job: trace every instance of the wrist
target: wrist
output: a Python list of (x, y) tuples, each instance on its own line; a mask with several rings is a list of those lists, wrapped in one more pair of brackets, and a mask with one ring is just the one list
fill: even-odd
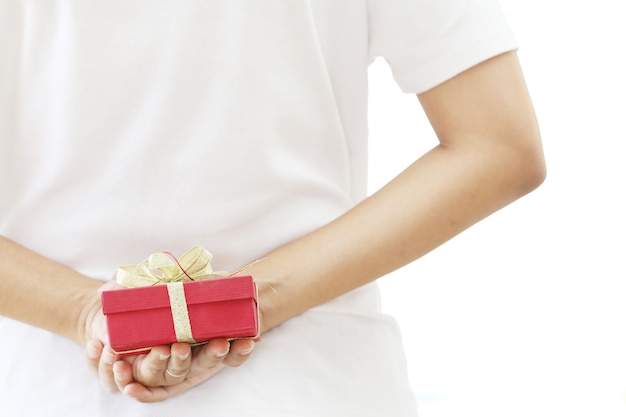
[(83, 346), (91, 339), (95, 337), (95, 331), (94, 327), (98, 316), (101, 315), (101, 309), (100, 290), (102, 283), (95, 280), (90, 280), (91, 282), (87, 282), (82, 286), (76, 289), (71, 299), (76, 309), (71, 313), (72, 317), (71, 321), (73, 324), (68, 331), (67, 337), (79, 344)]
[(307, 286), (316, 284), (315, 280), (304, 278), (302, 270), (290, 270), (294, 263), (288, 262), (281, 262), (282, 257), (270, 255), (246, 269), (245, 275), (252, 275), (256, 284), (258, 293), (259, 317), (261, 333), (265, 332), (319, 304), (314, 295), (316, 292)]
[(259, 308), (259, 318), (260, 334), (265, 332), (285, 321), (288, 317), (281, 317), (281, 308), (280, 296), (281, 282), (276, 273), (271, 272), (271, 268), (268, 268), (268, 263), (265, 258), (254, 262), (232, 274), (232, 276), (239, 275), (251, 275), (255, 282), (257, 289), (257, 300)]

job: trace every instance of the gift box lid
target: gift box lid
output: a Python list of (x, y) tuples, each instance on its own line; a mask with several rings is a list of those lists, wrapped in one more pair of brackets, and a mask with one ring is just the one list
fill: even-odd
[[(257, 300), (257, 294), (255, 284), (252, 276), (240, 276), (236, 277), (220, 278), (184, 282), (185, 298), (188, 305), (234, 300), (249, 299)], [(102, 295), (102, 310), (105, 315), (133, 311), (169, 307), (170, 302), (166, 285), (155, 285), (151, 286), (104, 291)]]

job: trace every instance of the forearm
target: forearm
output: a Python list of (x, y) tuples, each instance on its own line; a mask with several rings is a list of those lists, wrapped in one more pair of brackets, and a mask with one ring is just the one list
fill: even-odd
[(94, 302), (93, 298), (97, 296), (97, 290), (103, 283), (87, 277), (69, 268), (35, 253), (5, 238), (0, 237), (0, 315), (51, 331), (80, 343), (84, 343), (85, 334), (84, 329), (86, 319), (84, 306)]
[(483, 62), (418, 97), (440, 141), (440, 145), (422, 157), (378, 192), (338, 219), (303, 238), (281, 247), (253, 266), (250, 271), (260, 282), (260, 300), (264, 328), (268, 329), (296, 315), (378, 278), (422, 256), (477, 222), (537, 187), (545, 178), (545, 167), (540, 136), (533, 108), (515, 52), (507, 53)]
[(305, 237), (276, 250), (255, 266), (252, 272), (260, 282), (261, 305), (265, 330), (289, 318), (374, 280), (422, 256), (477, 222), (535, 188), (543, 179), (541, 161), (536, 156), (524, 157), (517, 150), (486, 147), (482, 149), (450, 148), (439, 146), (424, 156), (377, 193), (335, 221)]

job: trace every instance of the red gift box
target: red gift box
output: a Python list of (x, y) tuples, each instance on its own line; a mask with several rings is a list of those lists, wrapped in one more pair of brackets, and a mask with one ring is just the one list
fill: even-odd
[[(257, 291), (252, 276), (239, 276), (142, 287), (102, 291), (102, 310), (106, 316), (110, 345), (119, 355), (129, 355), (149, 352), (151, 346), (166, 345), (179, 341), (201, 344), (215, 338), (256, 338), (259, 333)], [(185, 336), (181, 336), (181, 327), (191, 332)]]

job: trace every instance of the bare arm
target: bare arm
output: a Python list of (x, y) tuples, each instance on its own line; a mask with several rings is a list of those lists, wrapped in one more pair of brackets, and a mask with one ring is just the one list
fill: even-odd
[(418, 96), (441, 143), (419, 159), (378, 192), (335, 221), (303, 238), (278, 249), (249, 270), (258, 280), (268, 282), (271, 286), (261, 286), (261, 305), (264, 329), (268, 329), (296, 315), (378, 278), (422, 256), (487, 216), (536, 188), (545, 178), (545, 168), (539, 132), (533, 109), (515, 52), (507, 53), (485, 62), (457, 76), (451, 80)]
[[(543, 180), (545, 173), (541, 144), (533, 110), (515, 54), (509, 53), (488, 61), (423, 94), (419, 98), (440, 140), (440, 144), (413, 164), (377, 193), (338, 219), (303, 238), (279, 248), (248, 270), (257, 280), (269, 283), (259, 287), (264, 332), (305, 311), (376, 279), (422, 256), (478, 221), (537, 187)], [(0, 237), (0, 314), (55, 332), (83, 344), (93, 336), (86, 328), (99, 306), (98, 288), (102, 284)], [(158, 401), (189, 388), (212, 373), (209, 368), (227, 363), (230, 356), (233, 365), (241, 364), (246, 345), (224, 359), (216, 359), (216, 355), (229, 347), (216, 345), (186, 365), (197, 378), (167, 387), (146, 388), (133, 382), (141, 372), (132, 369), (123, 362), (116, 362), (117, 387), (141, 401)], [(92, 359), (92, 366), (99, 366), (103, 384), (114, 390), (113, 363), (97, 355)], [(149, 367), (159, 371), (157, 376), (147, 375), (144, 379), (157, 385), (167, 384), (163, 372), (172, 361), (160, 363), (155, 359)]]
[(98, 299), (98, 289), (103, 283), (87, 277), (71, 269), (35, 253), (5, 238), (0, 237), (0, 315), (12, 318), (53, 332), (68, 338), (80, 344), (87, 342), (86, 325), (88, 312), (84, 306), (94, 304)]

